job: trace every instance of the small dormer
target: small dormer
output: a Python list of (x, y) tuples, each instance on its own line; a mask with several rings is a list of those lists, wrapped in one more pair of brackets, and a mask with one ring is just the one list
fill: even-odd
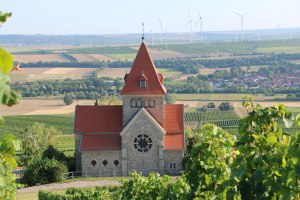
[(147, 88), (147, 80), (148, 80), (144, 74), (142, 70), (142, 73), (139, 79), (139, 87), (142, 88)]

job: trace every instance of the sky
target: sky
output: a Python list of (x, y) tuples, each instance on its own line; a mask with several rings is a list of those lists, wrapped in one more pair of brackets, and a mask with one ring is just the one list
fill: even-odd
[[(0, 0), (0, 10), (3, 12), (12, 12), (13, 16), (0, 28), (0, 34), (54, 34), (58, 35), (65, 34), (109, 34), (138, 33), (142, 32), (142, 21), (145, 25), (145, 32), (160, 32), (160, 25), (158, 19), (163, 23), (163, 27), (169, 32), (190, 32), (190, 26), (184, 26), (189, 20), (189, 12), (194, 21), (198, 21), (198, 10), (203, 18), (203, 31), (219, 31), (240, 30), (240, 17), (233, 12), (237, 12), (242, 14), (247, 13), (244, 19), (244, 30), (259, 29), (268, 29), (300, 27), (300, 0), (146, 0), (39, 0)], [(200, 26), (193, 25), (195, 31), (199, 30)]]

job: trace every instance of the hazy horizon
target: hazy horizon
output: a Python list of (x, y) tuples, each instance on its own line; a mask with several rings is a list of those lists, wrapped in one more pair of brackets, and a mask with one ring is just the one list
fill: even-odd
[[(1, 0), (0, 4), (2, 12), (12, 12), (13, 16), (0, 28), (0, 34), (35, 34), (58, 35), (91, 35), (114, 34), (123, 34), (140, 33), (142, 30), (141, 22), (145, 22), (145, 32), (150, 32), (151, 28), (154, 33), (160, 33), (160, 27), (158, 19), (162, 21), (164, 27), (163, 31), (178, 33), (190, 31), (190, 26), (184, 26), (189, 20), (189, 13), (191, 13), (192, 20), (197, 21), (199, 17), (197, 9), (203, 18), (203, 31), (240, 31), (240, 17), (233, 12), (238, 12), (242, 14), (247, 13), (244, 19), (244, 30), (288, 28), (300, 28), (300, 12), (297, 11), (300, 6), (300, 1), (294, 0), (266, 0), (262, 1), (256, 0), (249, 1), (241, 0), (235, 0), (223, 1), (219, 0), (205, 1), (193, 0), (181, 1), (167, 0), (163, 1), (155, 0), (143, 2), (135, 0), (129, 0), (125, 1), (117, 0), (106, 1), (86, 0), (85, 2), (76, 0), (66, 0), (62, 1), (56, 0), (48, 1), (28, 0), (19, 2), (16, 0)], [(200, 27), (193, 26), (195, 32), (199, 32)]]

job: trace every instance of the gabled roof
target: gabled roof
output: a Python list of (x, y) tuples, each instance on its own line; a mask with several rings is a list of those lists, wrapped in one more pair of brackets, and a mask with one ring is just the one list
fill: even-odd
[(75, 111), (74, 132), (77, 133), (120, 133), (123, 127), (123, 118), (122, 107), (121, 105), (113, 106), (95, 106), (77, 105)]
[[(158, 75), (156, 68), (150, 56), (146, 46), (144, 42), (142, 42), (129, 74), (125, 75), (125, 80), (126, 78), (125, 84), (122, 91), (121, 90), (121, 95), (162, 95), (166, 94), (166, 89), (164, 85), (162, 83), (162, 75)], [(148, 87), (144, 88), (139, 87), (139, 79), (142, 75), (143, 74), (147, 79), (147, 86)]]
[(165, 111), (164, 120), (164, 129), (165, 129), (167, 133), (183, 133), (184, 131), (184, 121), (183, 117), (184, 113), (184, 109), (183, 104), (165, 104), (165, 108), (164, 113)]
[(80, 150), (120, 150), (121, 148), (121, 136), (118, 134), (82, 134), (81, 144), (80, 146)]
[(142, 108), (134, 115), (134, 116), (124, 128), (120, 134), (122, 136), (135, 121), (141, 117), (141, 115), (147, 116), (145, 117), (148, 118), (151, 123), (155, 126), (160, 133), (164, 135), (166, 133), (163, 127), (161, 127), (161, 125), (156, 121), (157, 120), (153, 118), (146, 109)]

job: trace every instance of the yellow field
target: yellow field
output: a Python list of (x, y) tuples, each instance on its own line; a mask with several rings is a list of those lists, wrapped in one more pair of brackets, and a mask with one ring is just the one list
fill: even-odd
[(130, 72), (130, 68), (105, 68), (105, 69), (100, 71), (99, 73), (98, 71), (98, 77), (105, 77), (116, 78), (118, 77), (123, 78), (125, 74)]
[[(20, 115), (38, 115), (59, 114), (66, 114), (71, 113), (75, 111), (75, 106), (77, 105), (77, 101), (73, 101), (75, 102), (73, 104), (68, 106), (64, 104), (63, 100), (48, 99), (27, 98), (23, 98), (19, 104), (12, 107), (8, 107), (0, 105), (0, 110), (1, 116)], [(95, 101), (96, 100), (79, 100), (78, 103), (80, 105), (93, 105)]]
[(21, 70), (19, 71), (14, 71), (10, 73), (10, 75), (12, 82), (21, 82), (37, 80), (43, 80), (60, 79), (71, 78), (76, 79), (83, 78), (81, 77), (91, 74), (94, 70), (95, 72), (95, 68), (21, 68)]

